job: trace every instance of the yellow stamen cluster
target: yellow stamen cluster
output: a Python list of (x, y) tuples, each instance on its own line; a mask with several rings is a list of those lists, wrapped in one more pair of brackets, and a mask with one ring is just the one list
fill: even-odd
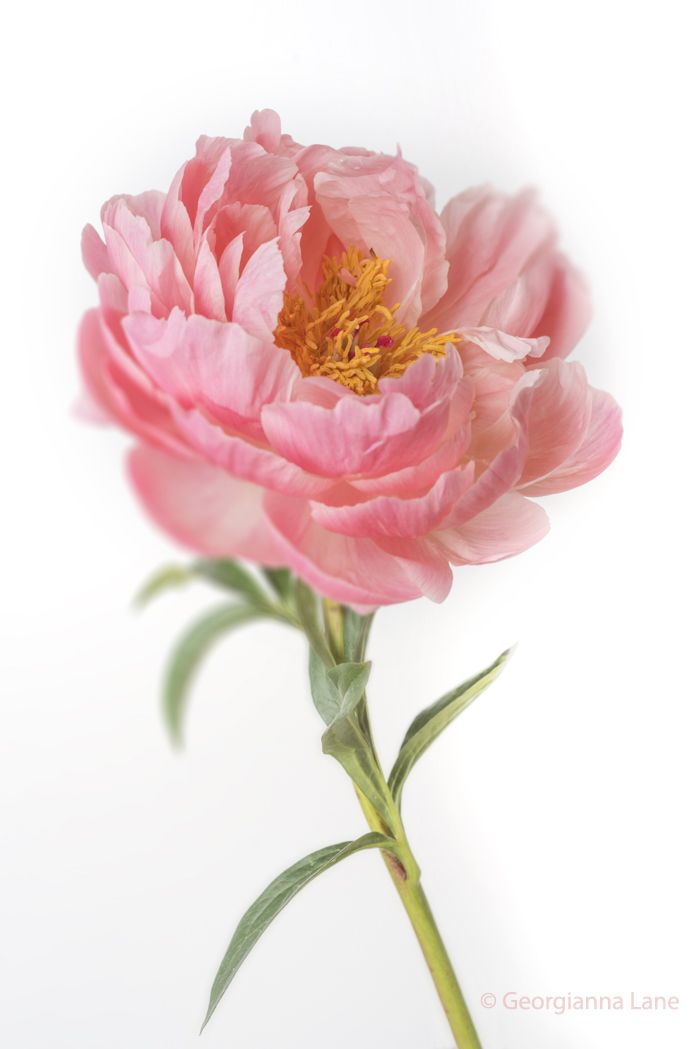
[(351, 247), (338, 258), (325, 257), (322, 263), (322, 281), (315, 296), (286, 293), (275, 334), (276, 343), (290, 352), (303, 374), (329, 377), (360, 395), (374, 394), (380, 379), (401, 375), (411, 363), (428, 352), (438, 359), (446, 354), (446, 344), (458, 342), (459, 337), (454, 333), (439, 334), (436, 328), (422, 333), (418, 328), (408, 329), (395, 318), (400, 303), (388, 308), (384, 303), (384, 295), (392, 279), (387, 275), (391, 260), (375, 256), (363, 257), (357, 248)]

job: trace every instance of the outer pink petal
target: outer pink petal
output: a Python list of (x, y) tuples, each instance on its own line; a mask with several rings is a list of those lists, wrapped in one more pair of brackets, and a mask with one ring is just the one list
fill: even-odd
[(597, 476), (612, 462), (619, 450), (622, 437), (621, 409), (610, 395), (592, 388), (592, 409), (586, 433), (576, 451), (549, 475), (524, 487), (526, 495), (546, 495), (567, 490), (585, 483)]
[(529, 416), (532, 409), (533, 392), (531, 388), (524, 388), (518, 394), (505, 422), (508, 438), (501, 449), (465, 493), (456, 500), (450, 512), (441, 525), (442, 530), (459, 528), (491, 506), (516, 486), (521, 476), (528, 453), (528, 436)]
[(258, 486), (237, 480), (201, 461), (171, 457), (144, 444), (132, 450), (129, 459), (129, 471), (133, 484), (145, 507), (156, 523), (180, 543), (208, 556), (219, 557), (241, 557), (264, 564), (279, 564), (281, 555), (275, 534), (268, 524), (263, 505), (264, 492)]
[[(422, 325), (436, 325), (440, 330), (477, 326), (488, 322), (484, 320), (487, 308), (515, 282), (528, 264), (544, 250), (552, 250), (555, 238), (554, 229), (550, 219), (537, 205), (534, 194), (527, 192), (511, 198), (496, 193), (487, 186), (461, 193), (448, 203), (441, 215), (447, 236), (446, 254), (450, 265), (447, 291), (435, 308), (421, 321)], [(544, 309), (545, 297), (540, 300), (540, 312)], [(530, 332), (516, 331), (519, 336)]]
[(168, 408), (156, 391), (148, 387), (145, 376), (140, 376), (137, 369), (116, 343), (98, 310), (94, 309), (85, 314), (79, 330), (78, 351), (82, 373), (90, 396), (102, 413), (136, 435), (162, 448), (178, 450), (182, 454), (187, 447), (175, 430)]
[(544, 355), (544, 359), (567, 356), (578, 342), (589, 324), (591, 315), (591, 305), (588, 287), (581, 274), (562, 256), (557, 255), (554, 261), (547, 301), (543, 314), (531, 334), (535, 337), (545, 335), (549, 338), (549, 345)]
[(86, 224), (82, 234), (81, 244), (83, 261), (88, 271), (95, 280), (102, 274), (111, 271), (111, 266), (106, 246), (93, 226)]
[(132, 213), (125, 198), (117, 198), (105, 207), (103, 220), (107, 247), (113, 271), (117, 273), (127, 289), (143, 284), (151, 290), (165, 312), (175, 305), (189, 312), (194, 306), (192, 291), (172, 246), (168, 241), (161, 239), (154, 240), (150, 226), (146, 218)]
[(257, 142), (269, 152), (276, 153), (287, 156), (294, 156), (302, 147), (293, 140), (289, 135), (281, 134), (281, 121), (276, 112), (270, 109), (263, 109), (252, 114), (250, 125), (244, 132), (244, 140)]
[(449, 559), (452, 564), (476, 564), (493, 562), (515, 555), (535, 544), (547, 533), (549, 526), (546, 513), (541, 507), (515, 493), (508, 493), (478, 515), (456, 528), (434, 533), (432, 539)]
[(545, 477), (566, 461), (580, 445), (588, 429), (591, 409), (591, 393), (584, 370), (579, 363), (567, 363), (554, 359), (537, 372), (527, 372), (525, 382), (531, 385), (531, 398), (527, 424), (528, 454), (520, 481), (521, 486)]
[(271, 494), (264, 500), (268, 518), (277, 531), (279, 540), (284, 546), (284, 561), (311, 586), (332, 599), (366, 609), (408, 600), (424, 595), (440, 601), (447, 595), (451, 581), (451, 573), (446, 558), (437, 555), (421, 542), (397, 544), (388, 550), (369, 539), (350, 539), (324, 530), (313, 521), (304, 503)]

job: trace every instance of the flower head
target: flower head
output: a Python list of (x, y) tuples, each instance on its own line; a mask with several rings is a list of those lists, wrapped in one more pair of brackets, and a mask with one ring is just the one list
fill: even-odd
[(604, 469), (618, 451), (621, 430), (619, 409), (611, 397), (590, 387), (581, 366), (564, 360), (587, 325), (588, 300), (581, 278), (557, 249), (554, 226), (529, 192), (510, 199), (487, 188), (467, 190), (436, 214), (431, 188), (402, 157), (316, 145), (304, 148), (282, 133), (276, 114), (256, 112), (242, 139), (203, 138), (166, 192), (112, 198), (102, 210), (103, 238), (90, 226), (83, 238), (85, 263), (98, 283), (99, 305), (82, 320), (79, 350), (92, 412), (126, 427), (139, 440), (130, 457), (131, 478), (148, 511), (172, 536), (202, 553), (288, 566), (322, 594), (359, 607), (372, 607), (427, 595), (441, 600), (449, 590), (452, 565), (498, 560), (524, 550), (546, 533), (547, 515), (531, 498), (580, 485)]

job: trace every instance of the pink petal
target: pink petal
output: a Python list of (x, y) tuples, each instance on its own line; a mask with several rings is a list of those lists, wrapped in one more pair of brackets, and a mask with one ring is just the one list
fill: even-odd
[(350, 539), (324, 530), (314, 522), (303, 502), (272, 494), (265, 499), (266, 512), (284, 549), (284, 561), (311, 586), (332, 599), (366, 609), (411, 599), (424, 595), (441, 601), (449, 590), (452, 577), (446, 559), (438, 556), (425, 545), (419, 542), (396, 544), (389, 550), (369, 539)]
[(402, 304), (398, 316), (402, 322), (410, 326), (415, 323), (421, 311), (421, 285), (425, 262), (425, 246), (403, 202), (389, 196), (355, 196), (354, 179), (340, 180), (320, 175), (315, 179), (318, 203), (331, 230), (344, 245), (357, 245), (366, 255), (373, 251), (381, 258), (391, 258), (390, 274), (392, 281), (387, 292), (387, 305)]
[(134, 448), (129, 457), (129, 470), (132, 482), (145, 508), (158, 525), (184, 546), (211, 557), (241, 557), (263, 564), (279, 564), (281, 555), (275, 534), (268, 524), (263, 506), (264, 491), (257, 486), (237, 480), (199, 460), (175, 458), (145, 445)]
[(443, 437), (449, 416), (449, 405), (441, 402), (421, 414), (403, 393), (364, 398), (353, 395), (341, 397), (331, 410), (303, 401), (269, 404), (263, 408), (261, 419), (266, 437), (277, 452), (306, 470), (328, 477), (340, 477), (352, 475), (376, 476), (398, 470), (430, 455)]
[(549, 340), (545, 337), (532, 339), (510, 335), (505, 331), (484, 326), (469, 328), (461, 328), (458, 333), (465, 339), (477, 346), (496, 360), (511, 363), (529, 358), (540, 358), (546, 351)]
[(591, 389), (592, 407), (587, 430), (579, 446), (565, 461), (544, 478), (531, 483), (523, 488), (527, 495), (546, 495), (567, 490), (586, 483), (607, 468), (619, 451), (622, 435), (621, 411), (614, 399), (608, 394), (596, 389)]
[(353, 505), (329, 505), (319, 502), (311, 503), (311, 515), (322, 527), (347, 536), (378, 538), (419, 538), (440, 527), (441, 522), (447, 517), (454, 504), (474, 483), (474, 464), (444, 472), (427, 493), (409, 498), (381, 495)]
[(165, 321), (146, 314), (132, 314), (124, 319), (123, 327), (135, 356), (151, 379), (185, 408), (201, 406), (223, 424), (257, 436), (262, 434), (259, 419), (263, 406), (275, 400), (288, 398), (299, 372), (290, 355), (271, 342), (258, 340), (237, 324), (217, 322), (201, 316), (186, 317), (175, 309)]
[(437, 359), (430, 354), (424, 354), (410, 365), (400, 376), (382, 379), (379, 383), (379, 391), (384, 394), (400, 393), (408, 397), (419, 410), (423, 410), (443, 399), (452, 397), (463, 380), (464, 368), (460, 354), (455, 346), (448, 343), (445, 356)]
[[(452, 199), (443, 210), (442, 219), (447, 235), (446, 253), (450, 265), (447, 291), (435, 308), (421, 321), (422, 325), (436, 326), (441, 330), (472, 327), (486, 323), (484, 319), (488, 306), (514, 284), (525, 268), (543, 251), (552, 250), (555, 238), (554, 229), (550, 219), (538, 206), (533, 192), (525, 192), (512, 199), (496, 193), (488, 187), (479, 187), (465, 192)], [(529, 331), (514, 331), (518, 335), (531, 335)], [(541, 300), (540, 313), (545, 306)]]
[(200, 243), (195, 266), (193, 286), (195, 305), (195, 310), (200, 314), (213, 320), (226, 321), (226, 305), (220, 272), (206, 236)]
[(273, 109), (264, 109), (260, 111), (256, 110), (251, 117), (250, 126), (245, 129), (244, 136), (245, 141), (254, 141), (260, 144), (266, 151), (274, 153), (279, 146), (281, 137), (281, 121), (279, 116)]
[(275, 240), (262, 245), (257, 249), (245, 266), (236, 286), (232, 310), (232, 319), (241, 325), (251, 334), (263, 339), (272, 337), (283, 302), (283, 294), (286, 282), (283, 258), (280, 250), (279, 243)]
[(235, 434), (229, 433), (208, 420), (197, 410), (185, 411), (174, 406), (171, 411), (179, 432), (189, 445), (200, 453), (202, 457), (234, 476), (292, 496), (312, 496), (319, 497), (333, 488), (335, 482), (306, 473), (293, 463), (287, 461), (266, 447)]
[(515, 493), (508, 493), (486, 509), (457, 528), (435, 532), (432, 539), (453, 564), (476, 564), (493, 562), (518, 554), (536, 543), (547, 533), (549, 526), (546, 513), (541, 507)]
[(567, 363), (554, 359), (539, 370), (528, 372), (526, 378), (532, 393), (527, 423), (528, 456), (520, 480), (521, 487), (545, 477), (566, 461), (580, 445), (588, 428), (591, 409), (591, 395), (584, 370), (579, 363)]
[(533, 336), (546, 335), (551, 342), (543, 358), (566, 357), (578, 342), (589, 324), (592, 310), (588, 288), (581, 274), (563, 257), (558, 255), (555, 259), (550, 281), (547, 303), (540, 319), (532, 332)]
[(95, 280), (100, 274), (110, 272), (111, 266), (106, 246), (93, 226), (87, 224), (83, 230), (81, 244), (83, 261), (88, 271)]
[(140, 376), (134, 364), (130, 362), (111, 334), (98, 310), (94, 309), (85, 314), (78, 333), (78, 354), (84, 380), (90, 397), (103, 414), (138, 436), (163, 448), (184, 451), (185, 444), (175, 431), (170, 413), (157, 392), (148, 388), (145, 376)]

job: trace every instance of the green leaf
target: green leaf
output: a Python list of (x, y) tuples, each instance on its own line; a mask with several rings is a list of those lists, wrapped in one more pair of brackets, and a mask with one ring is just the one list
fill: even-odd
[(134, 598), (134, 604), (138, 607), (143, 607), (166, 590), (182, 586), (191, 580), (192, 574), (188, 568), (176, 565), (167, 565), (160, 568), (146, 580)]
[(316, 877), (353, 853), (370, 848), (392, 849), (396, 843), (391, 839), (376, 833), (369, 833), (356, 840), (332, 845), (314, 852), (287, 869), (270, 884), (245, 913), (238, 925), (213, 983), (209, 1004), (203, 1027), (207, 1024), (241, 965), (263, 933), (274, 919), (299, 891)]
[(346, 606), (343, 608), (344, 624), (344, 644), (346, 660), (359, 662), (364, 660), (367, 643), (374, 613), (363, 617)]
[(251, 573), (238, 562), (227, 559), (200, 559), (193, 564), (192, 571), (199, 576), (227, 589), (237, 592), (259, 607), (267, 609), (271, 607), (270, 598), (263, 588)]
[(483, 672), (473, 677), (442, 697), (419, 714), (410, 725), (402, 744), (388, 781), (394, 799), (399, 803), (403, 786), (408, 775), (416, 762), (446, 727), (490, 685), (500, 673), (513, 650), (509, 649), (500, 655), (496, 661)]
[(230, 631), (265, 615), (261, 610), (246, 605), (226, 604), (211, 611), (195, 622), (178, 641), (172, 653), (166, 671), (163, 697), (164, 711), (167, 726), (174, 741), (179, 743), (182, 739), (182, 727), (185, 705), (194, 674), (215, 642)]
[(387, 793), (387, 786), (359, 714), (363, 693), (360, 693), (355, 702), (355, 706), (348, 715), (339, 714), (328, 726), (322, 737), (322, 751), (337, 760), (383, 820), (387, 828), (391, 828), (394, 822), (395, 812), (391, 796)]
[(313, 701), (319, 713), (328, 726), (340, 717), (346, 717), (352, 712), (364, 693), (371, 669), (371, 663), (343, 663), (327, 668), (312, 647), (310, 651), (309, 674)]
[(264, 575), (279, 598), (285, 603), (289, 601), (292, 595), (293, 579), (292, 573), (288, 569), (282, 568), (263, 568), (262, 570)]
[(300, 624), (307, 636), (311, 646), (323, 663), (328, 667), (333, 666), (335, 662), (320, 624), (318, 600), (314, 592), (297, 578), (294, 585), (294, 598)]

